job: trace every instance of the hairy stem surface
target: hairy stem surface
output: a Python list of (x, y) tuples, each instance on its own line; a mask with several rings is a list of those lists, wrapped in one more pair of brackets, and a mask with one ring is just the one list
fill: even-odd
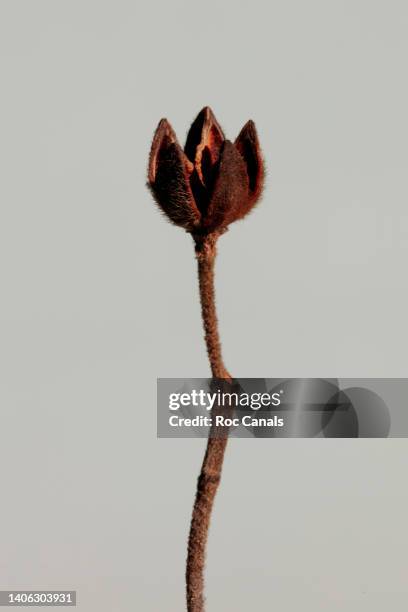
[[(187, 599), (187, 612), (204, 612), (204, 574), (206, 547), (211, 514), (214, 500), (220, 481), (224, 455), (228, 439), (228, 431), (217, 434), (213, 430), (208, 439), (206, 451), (198, 480), (196, 496), (192, 515), (188, 545), (188, 551), (186, 573)], [(218, 236), (210, 235), (201, 240), (196, 240), (196, 249), (201, 307), (207, 350), (213, 377), (232, 380), (224, 365), (222, 357), (215, 303), (214, 274), (214, 266), (216, 254), (216, 241)]]

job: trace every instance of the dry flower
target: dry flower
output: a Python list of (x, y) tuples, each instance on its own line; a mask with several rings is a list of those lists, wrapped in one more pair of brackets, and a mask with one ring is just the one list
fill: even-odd
[[(196, 247), (201, 308), (207, 351), (214, 379), (223, 379), (227, 385), (233, 380), (223, 362), (215, 305), (214, 272), (217, 239), (233, 221), (243, 218), (253, 207), (261, 195), (264, 177), (264, 167), (255, 125), (251, 120), (247, 122), (233, 144), (226, 139), (210, 108), (205, 107), (199, 114), (189, 130), (184, 151), (179, 144), (172, 128), (166, 119), (161, 120), (154, 136), (149, 160), (148, 185), (160, 208), (171, 221), (193, 235)], [(224, 454), (228, 438), (228, 434), (210, 436), (199, 477), (190, 528), (186, 572), (187, 612), (204, 612), (204, 573), (206, 546), (212, 508), (221, 477)]]
[(264, 173), (261, 153), (255, 126), (251, 120), (247, 122), (234, 143), (226, 140), (223, 132), (210, 108), (206, 106), (199, 114), (193, 123), (188, 133), (186, 143), (183, 151), (169, 122), (165, 118), (160, 121), (153, 140), (149, 162), (148, 184), (155, 199), (162, 210), (173, 223), (182, 227), (192, 234), (207, 235), (215, 231), (221, 233), (232, 222), (242, 218), (250, 211), (257, 201), (262, 191)]

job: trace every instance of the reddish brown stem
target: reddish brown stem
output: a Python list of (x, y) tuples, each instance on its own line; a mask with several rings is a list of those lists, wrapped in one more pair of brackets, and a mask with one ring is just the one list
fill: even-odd
[[(209, 437), (203, 462), (198, 480), (196, 496), (192, 515), (188, 545), (188, 552), (186, 572), (187, 600), (187, 612), (204, 612), (204, 575), (206, 548), (211, 514), (215, 496), (220, 482), (224, 455), (228, 439), (228, 432), (214, 437)], [(200, 240), (196, 239), (196, 249), (201, 307), (207, 350), (213, 377), (232, 380), (224, 365), (222, 357), (215, 303), (214, 274), (217, 235), (211, 235)]]

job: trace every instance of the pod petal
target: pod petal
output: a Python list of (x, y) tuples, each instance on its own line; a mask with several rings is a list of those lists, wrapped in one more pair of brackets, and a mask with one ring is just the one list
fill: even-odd
[(256, 128), (254, 122), (249, 120), (242, 129), (235, 142), (236, 147), (245, 162), (246, 166), (249, 184), (249, 196), (247, 202), (247, 206), (242, 208), (240, 216), (241, 218), (246, 215), (259, 199), (263, 190), (264, 178), (265, 173), (263, 159)]
[(229, 141), (225, 141), (221, 154), (216, 177), (214, 187), (210, 201), (203, 223), (204, 227), (210, 231), (220, 228), (224, 228), (230, 223), (240, 218), (240, 209), (245, 206), (248, 198), (248, 177), (245, 162), (234, 145)]
[(225, 139), (223, 132), (212, 111), (209, 107), (204, 107), (192, 124), (188, 133), (184, 151), (188, 158), (194, 165), (198, 177), (202, 184), (210, 189), (213, 179), (213, 172), (215, 164), (217, 164), (222, 146)]
[(193, 168), (181, 148), (170, 124), (166, 119), (162, 119), (159, 124), (154, 136), (150, 153), (148, 173), (148, 185), (159, 207), (172, 222), (191, 232), (199, 224), (201, 215), (194, 200), (190, 185), (189, 178)]

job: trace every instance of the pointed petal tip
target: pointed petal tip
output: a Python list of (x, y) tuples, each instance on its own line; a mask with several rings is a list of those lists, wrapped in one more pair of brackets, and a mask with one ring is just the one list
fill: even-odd
[(238, 136), (236, 140), (238, 141), (240, 138), (245, 137), (243, 136), (248, 137), (252, 139), (258, 139), (256, 127), (254, 121), (251, 119), (245, 123)]
[(159, 122), (154, 134), (149, 158), (148, 173), (148, 180), (150, 184), (154, 183), (157, 169), (157, 161), (160, 150), (166, 145), (165, 142), (177, 143), (177, 138), (171, 125), (166, 118), (162, 118)]
[(214, 126), (221, 132), (222, 132), (221, 128), (215, 116), (215, 115), (210, 106), (204, 106), (200, 111), (193, 122), (192, 126), (196, 126), (202, 129), (206, 126), (210, 126), (210, 125)]
[(173, 139), (175, 139), (175, 134), (173, 129), (170, 123), (167, 118), (162, 118), (159, 122), (155, 132), (155, 134), (154, 139), (158, 136), (162, 138), (166, 135), (167, 135)]
[(249, 119), (245, 125), (246, 128), (250, 131), (256, 132), (256, 127), (255, 123), (251, 118), (250, 121)]
[(206, 105), (200, 111), (197, 115), (194, 121), (194, 123), (202, 123), (200, 124), (214, 123), (218, 126), (218, 122), (212, 109), (210, 106)]
[(216, 119), (214, 114), (209, 106), (205, 106), (199, 113), (193, 122), (188, 132), (184, 150), (190, 161), (195, 164), (199, 174), (201, 174), (201, 168), (202, 154), (205, 148), (209, 149), (212, 163), (216, 163), (220, 147), (225, 137), (221, 127)]
[(215, 116), (210, 106), (204, 106), (201, 110), (198, 115), (198, 117), (202, 116), (207, 120)]

